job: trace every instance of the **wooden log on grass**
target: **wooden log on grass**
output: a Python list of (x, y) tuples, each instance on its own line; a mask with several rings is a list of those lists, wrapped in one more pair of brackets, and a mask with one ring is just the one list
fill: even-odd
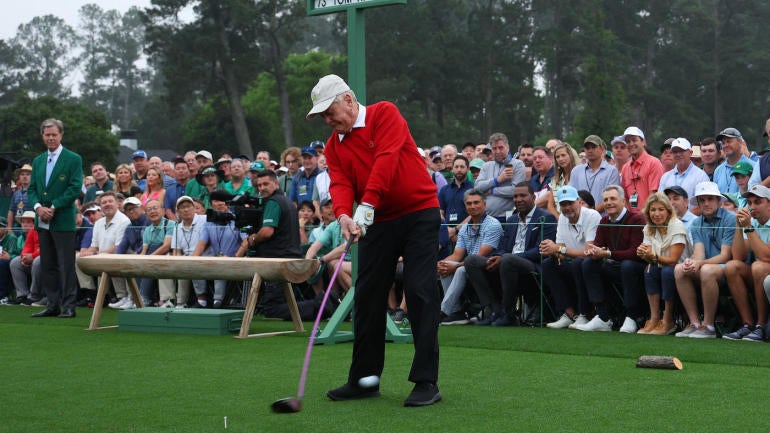
[(669, 369), (673, 370), (682, 370), (683, 367), (681, 362), (678, 358), (669, 356), (640, 356), (637, 361), (636, 367), (641, 368)]
[(100, 275), (104, 271), (112, 277), (139, 277), (154, 278), (232, 280), (251, 280), (256, 272), (263, 279), (269, 281), (287, 281), (295, 283), (304, 282), (315, 273), (319, 265), (318, 260), (270, 258), (250, 258), (179, 256), (98, 254), (98, 255), (77, 258), (77, 265), (88, 275)]

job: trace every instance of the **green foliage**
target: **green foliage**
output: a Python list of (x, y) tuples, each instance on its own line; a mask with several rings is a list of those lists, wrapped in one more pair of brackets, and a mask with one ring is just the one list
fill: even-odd
[(14, 154), (17, 160), (25, 159), (30, 160), (45, 150), (40, 131), (40, 124), (47, 118), (56, 118), (64, 122), (64, 134), (62, 142), (65, 146), (81, 155), (87, 173), (90, 169), (89, 164), (94, 161), (101, 161), (108, 167), (115, 167), (118, 148), (118, 139), (110, 133), (110, 125), (103, 113), (96, 111), (76, 102), (57, 99), (51, 96), (32, 98), (25, 94), (19, 94), (13, 104), (0, 109), (0, 123), (3, 127), (0, 133), (0, 150)]
[[(320, 51), (315, 51), (304, 54), (290, 54), (284, 63), (283, 70), (286, 76), (293, 132), (296, 144), (301, 147), (313, 140), (325, 140), (329, 133), (328, 128), (319, 120), (308, 121), (305, 117), (311, 106), (309, 97), (310, 91), (320, 77), (332, 73), (339, 74), (343, 67), (344, 57)], [(242, 100), (246, 115), (265, 127), (258, 130), (251, 129), (256, 149), (265, 149), (279, 155), (286, 147), (281, 126), (281, 113), (276, 81), (274, 75), (268, 72), (261, 72), (250, 85)]]

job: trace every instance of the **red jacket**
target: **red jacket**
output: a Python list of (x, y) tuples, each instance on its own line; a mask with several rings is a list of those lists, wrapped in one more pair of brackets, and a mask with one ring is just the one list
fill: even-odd
[(27, 233), (25, 240), (25, 242), (20, 255), (22, 256), (26, 254), (32, 254), (33, 258), (39, 257), (40, 253), (40, 247), (38, 233), (35, 229), (30, 229)]
[(325, 151), (331, 183), (330, 188), (335, 214), (352, 216), (352, 202), (366, 202), (375, 207), (375, 221), (388, 221), (416, 211), (439, 206), (435, 184), (431, 180), (424, 161), (410, 132), (407, 123), (393, 103), (379, 102), (366, 107), (365, 127), (355, 128), (340, 141), (338, 133), (333, 131), (327, 142)]

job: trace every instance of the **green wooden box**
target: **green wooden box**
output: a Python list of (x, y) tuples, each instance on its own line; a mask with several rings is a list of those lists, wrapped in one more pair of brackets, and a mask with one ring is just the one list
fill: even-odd
[(244, 310), (208, 309), (180, 309), (153, 307), (143, 308), (119, 311), (118, 316), (119, 330), (124, 331), (167, 333), (208, 335), (223, 335), (240, 331)]

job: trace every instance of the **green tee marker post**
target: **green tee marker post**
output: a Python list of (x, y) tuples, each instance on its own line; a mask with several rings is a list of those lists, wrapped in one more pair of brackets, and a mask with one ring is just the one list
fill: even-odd
[[(307, 0), (308, 15), (318, 15), (342, 12), (347, 12), (348, 54), (348, 84), (355, 93), (358, 100), (361, 104), (366, 104), (366, 69), (365, 46), (365, 21), (364, 12), (365, 8), (398, 4), (406, 4), (406, 0)], [(350, 341), (354, 338), (353, 333), (337, 330), (352, 310), (355, 285), (357, 278), (357, 244), (350, 250), (353, 257), (352, 263), (354, 283), (324, 329), (320, 331), (315, 340), (315, 344), (334, 344), (339, 342)], [(401, 329), (393, 321), (390, 316), (386, 313), (386, 340), (399, 343), (412, 343), (412, 337), (410, 329)]]

